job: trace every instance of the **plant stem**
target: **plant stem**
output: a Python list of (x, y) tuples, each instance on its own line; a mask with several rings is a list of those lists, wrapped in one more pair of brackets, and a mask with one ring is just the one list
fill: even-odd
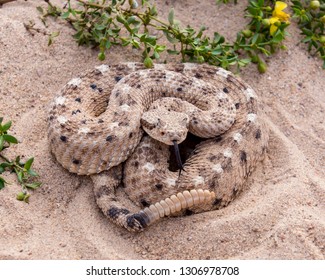
[(11, 168), (13, 168), (17, 174), (17, 169), (22, 170), (20, 171), (25, 171), (25, 169), (15, 162), (11, 161), (6, 157), (1, 154), (0, 153), (0, 158), (1, 158), (8, 163), (11, 164)]

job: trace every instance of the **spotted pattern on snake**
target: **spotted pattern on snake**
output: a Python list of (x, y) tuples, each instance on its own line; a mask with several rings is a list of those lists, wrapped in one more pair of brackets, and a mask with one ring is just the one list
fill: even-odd
[[(147, 69), (140, 63), (125, 63), (114, 65), (101, 65), (71, 80), (66, 85), (55, 98), (50, 110), (48, 136), (51, 150), (58, 162), (71, 172), (83, 175), (91, 175), (96, 201), (101, 210), (112, 222), (131, 231), (140, 231), (165, 216), (193, 213), (218, 209), (225, 206), (237, 196), (246, 184), (247, 178), (259, 162), (263, 160), (267, 148), (268, 138), (268, 130), (263, 121), (263, 111), (258, 110), (257, 96), (253, 89), (239, 78), (224, 69), (202, 64), (157, 64), (151, 69)], [(186, 160), (181, 173), (171, 168), (170, 140), (178, 139), (180, 144), (183, 133), (170, 134), (167, 125), (176, 125), (176, 118), (186, 110), (185, 118), (182, 114), (180, 120), (187, 120), (188, 136), (193, 135), (199, 140), (186, 154)], [(135, 211), (127, 209), (117, 195), (117, 191), (122, 189), (139, 210)], [(166, 110), (162, 113), (150, 112), (160, 106)], [(169, 135), (169, 140), (158, 138), (163, 135)], [(161, 132), (162, 126), (166, 131)]]

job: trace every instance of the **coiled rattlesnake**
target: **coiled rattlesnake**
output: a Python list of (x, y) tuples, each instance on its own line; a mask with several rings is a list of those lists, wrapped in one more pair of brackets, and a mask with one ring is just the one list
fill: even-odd
[[(252, 88), (229, 72), (213, 66), (193, 64), (157, 64), (151, 69), (145, 69), (142, 63), (126, 63), (111, 66), (102, 65), (70, 81), (55, 99), (50, 111), (48, 135), (51, 149), (57, 160), (69, 171), (82, 175), (92, 175), (97, 203), (107, 217), (115, 223), (132, 231), (138, 231), (164, 216), (181, 214), (186, 211), (199, 212), (220, 208), (228, 204), (241, 190), (248, 176), (259, 161), (263, 159), (268, 140), (268, 132), (258, 112), (256, 95)], [(191, 133), (203, 138), (208, 138), (192, 148), (180, 174), (169, 169), (170, 154), (168, 145), (179, 144), (186, 138), (188, 128)], [(137, 205), (145, 208), (134, 213), (125, 208), (116, 193), (122, 187), (127, 196)], [(151, 137), (143, 135), (143, 128)]]

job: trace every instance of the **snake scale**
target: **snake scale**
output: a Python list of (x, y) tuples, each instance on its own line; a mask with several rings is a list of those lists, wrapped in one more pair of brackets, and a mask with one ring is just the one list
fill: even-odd
[[(51, 150), (58, 162), (71, 172), (81, 175), (90, 175), (94, 184), (94, 192), (97, 203), (103, 212), (112, 222), (131, 231), (140, 231), (165, 216), (195, 213), (221, 208), (231, 202), (243, 188), (252, 170), (264, 157), (268, 141), (268, 130), (261, 117), (262, 111), (258, 110), (257, 96), (253, 89), (239, 78), (224, 69), (203, 64), (155, 64), (153, 68), (147, 70), (142, 63), (122, 63), (114, 65), (101, 65), (69, 81), (58, 94), (51, 105), (48, 121), (48, 136)], [(175, 156), (170, 147), (174, 145), (181, 150), (181, 158), (186, 160), (180, 173), (173, 165)], [(138, 209), (133, 212), (126, 208), (117, 193), (121, 189)]]

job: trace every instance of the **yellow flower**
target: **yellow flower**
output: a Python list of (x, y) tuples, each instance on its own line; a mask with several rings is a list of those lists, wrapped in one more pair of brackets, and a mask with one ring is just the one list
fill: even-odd
[(283, 11), (287, 6), (287, 4), (283, 2), (279, 1), (276, 2), (272, 15), (272, 16), (270, 19), (270, 25), (271, 23), (270, 29), (270, 33), (273, 37), (273, 35), (277, 30), (279, 25), (283, 22), (289, 23), (289, 21), (290, 15), (286, 13)]

